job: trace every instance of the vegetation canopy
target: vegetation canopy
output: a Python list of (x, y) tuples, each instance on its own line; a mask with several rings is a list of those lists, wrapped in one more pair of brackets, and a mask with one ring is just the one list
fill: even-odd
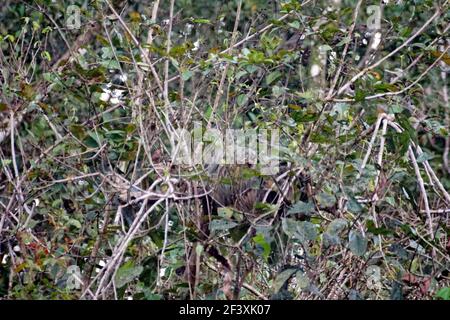
[(0, 299), (345, 299), (450, 299), (450, 107), (448, 94), (450, 13), (448, 0), (240, 0), (220, 1), (198, 0), (1, 0), (0, 15)]

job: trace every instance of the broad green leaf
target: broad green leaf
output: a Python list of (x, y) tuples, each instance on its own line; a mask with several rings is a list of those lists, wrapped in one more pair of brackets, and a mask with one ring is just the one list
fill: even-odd
[(347, 226), (347, 222), (345, 219), (339, 218), (334, 220), (328, 225), (326, 232), (323, 235), (323, 240), (325, 247), (327, 247), (333, 245), (339, 245), (341, 242), (340, 238), (340, 234)]
[(288, 211), (287, 214), (295, 214), (299, 213), (310, 214), (314, 212), (315, 211), (315, 207), (313, 202), (311, 201), (307, 202), (299, 201), (293, 205)]
[(293, 236), (297, 229), (297, 227), (298, 221), (295, 220), (291, 218), (282, 218), (282, 228), (284, 233), (289, 236)]
[(276, 293), (280, 291), (280, 290), (283, 286), (297, 270), (298, 269), (292, 268), (290, 268), (283, 271), (278, 274), (273, 282), (272, 287), (274, 293)]
[(218, 216), (229, 219), (233, 216), (233, 210), (231, 208), (227, 207), (222, 207), (218, 208)]
[(219, 231), (223, 230), (227, 230), (236, 227), (238, 224), (235, 222), (223, 219), (215, 219), (217, 220), (212, 220), (209, 225), (209, 228), (211, 232), (219, 230)]
[(447, 288), (442, 288), (436, 293), (436, 297), (445, 300), (450, 300), (450, 287), (445, 287)]
[(336, 199), (334, 195), (324, 192), (322, 192), (315, 196), (320, 205), (327, 208), (330, 207), (331, 207), (336, 203)]
[(130, 260), (124, 264), (118, 269), (116, 274), (115, 277), (115, 284), (117, 288), (120, 288), (131, 282), (137, 278), (142, 272), (144, 267), (140, 266), (135, 266), (133, 262)]
[(67, 223), (67, 225), (76, 227), (77, 229), (81, 229), (82, 227), (81, 223), (78, 220), (74, 219), (69, 219)]
[(209, 24), (210, 22), (210, 20), (209, 19), (197, 18), (198, 19), (193, 19), (192, 22), (202, 24)]
[(349, 248), (354, 255), (359, 256), (363, 256), (367, 249), (367, 244), (368, 244), (367, 240), (361, 233), (357, 231), (351, 230), (349, 233)]
[(260, 233), (253, 237), (253, 241), (263, 249), (263, 258), (267, 261), (268, 258), (271, 252), (271, 248), (269, 243), (267, 243), (263, 234)]
[(193, 73), (191, 70), (186, 70), (188, 71), (184, 71), (182, 74), (182, 77), (183, 81), (187, 81), (192, 77)]
[(100, 62), (102, 67), (109, 69), (121, 70), (120, 69), (120, 63), (116, 60), (111, 59), (109, 60), (105, 60)]
[(247, 95), (245, 94), (240, 94), (237, 98), (237, 102), (238, 106), (242, 107), (243, 106), (247, 103), (248, 99)]
[(425, 152), (422, 152), (417, 158), (417, 163), (421, 163), (432, 159), (434, 158), (434, 156)]
[(296, 278), (298, 288), (299, 288), (302, 290), (307, 289), (310, 285), (311, 282), (309, 278), (305, 272), (300, 270), (298, 270), (295, 276)]
[(266, 78), (266, 84), (269, 85), (273, 82), (279, 79), (282, 75), (282, 73), (281, 72), (277, 70), (269, 74)]
[(305, 243), (305, 242), (315, 240), (317, 236), (317, 226), (314, 224), (310, 222), (306, 221), (299, 221), (297, 224), (296, 232), (294, 233), (294, 237), (298, 239), (300, 242)]

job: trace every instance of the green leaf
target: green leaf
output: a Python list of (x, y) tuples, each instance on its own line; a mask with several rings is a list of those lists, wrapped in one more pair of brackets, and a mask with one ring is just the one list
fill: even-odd
[(341, 243), (339, 234), (347, 227), (347, 220), (340, 218), (333, 220), (328, 226), (326, 231), (323, 235), (323, 240), (325, 247), (327, 247), (333, 245), (338, 245)]
[(282, 73), (281, 72), (277, 70), (269, 74), (266, 78), (266, 84), (269, 85), (273, 82), (279, 79), (282, 75)]
[(391, 235), (395, 233), (391, 230), (382, 227), (376, 228), (374, 223), (371, 219), (366, 222), (367, 232), (371, 233), (375, 235), (382, 235), (386, 236), (387, 235)]
[(347, 205), (347, 208), (350, 212), (355, 213), (360, 213), (363, 209), (363, 208), (359, 202), (353, 197), (349, 197)]
[(436, 293), (436, 297), (445, 300), (450, 300), (450, 287), (445, 287), (447, 288), (442, 288)]
[(409, 118), (403, 114), (402, 115), (401, 113), (396, 115), (396, 118), (401, 127), (406, 131), (409, 137), (409, 138), (417, 144), (418, 144), (418, 141), (417, 132), (411, 124)]
[(357, 231), (351, 230), (349, 234), (349, 247), (352, 253), (356, 255), (357, 256), (363, 256), (367, 249), (368, 240), (359, 232)]
[(294, 237), (298, 239), (300, 242), (305, 244), (308, 241), (312, 241), (316, 239), (317, 235), (317, 226), (314, 224), (310, 222), (306, 221), (299, 221), (297, 224), (296, 232), (294, 233)]
[(315, 207), (313, 202), (311, 201), (307, 202), (299, 201), (293, 205), (288, 211), (287, 214), (296, 214), (300, 213), (309, 214), (313, 213), (315, 211)]
[(432, 159), (434, 158), (434, 156), (425, 152), (421, 153), (417, 158), (417, 163), (421, 163)]
[(44, 51), (41, 53), (41, 57), (46, 60), (50, 62), (52, 59), (52, 58), (49, 52), (48, 51)]
[(364, 101), (367, 95), (366, 94), (366, 93), (361, 90), (357, 89), (355, 92), (355, 100), (356, 102), (360, 102)]
[(112, 60), (112, 59), (110, 60), (105, 60), (100, 62), (101, 66), (105, 67), (103, 68), (111, 69), (120, 70), (120, 63), (116, 60)]
[(191, 70), (186, 70), (188, 71), (184, 71), (182, 74), (182, 77), (183, 81), (187, 81), (192, 77), (193, 73)]
[(290, 268), (283, 271), (278, 274), (273, 282), (272, 287), (274, 293), (276, 293), (280, 291), (280, 290), (284, 285), (296, 271), (298, 270), (294, 268)]
[(380, 93), (383, 92), (394, 92), (398, 90), (398, 89), (395, 85), (387, 83), (378, 83), (373, 86), (376, 92)]
[(202, 24), (209, 24), (210, 22), (210, 20), (208, 19), (196, 18), (198, 19), (193, 19), (192, 22)]
[(235, 222), (223, 219), (215, 219), (217, 220), (212, 220), (209, 225), (209, 228), (211, 232), (219, 230), (227, 230), (236, 227), (238, 224)]
[(319, 115), (320, 114), (309, 111), (299, 111), (292, 113), (292, 118), (298, 123), (312, 122), (317, 120), (319, 117)]
[(260, 233), (253, 237), (253, 241), (263, 249), (263, 258), (267, 261), (268, 258), (271, 252), (271, 248), (269, 243), (267, 243), (263, 234)]
[(304, 271), (298, 270), (295, 276), (296, 278), (297, 287), (303, 290), (308, 288), (310, 285), (310, 280), (306, 273)]
[(115, 284), (117, 288), (120, 288), (131, 282), (137, 278), (142, 272), (144, 267), (140, 266), (135, 266), (133, 262), (130, 260), (121, 266), (117, 271), (115, 278)]
[(238, 106), (242, 107), (243, 106), (247, 103), (248, 99), (247, 95), (246, 94), (242, 94), (237, 97), (237, 102)]
[(67, 225), (72, 226), (73, 226), (78, 229), (81, 229), (82, 227), (81, 223), (77, 220), (75, 219), (69, 219), (67, 223)]
[(114, 57), (114, 53), (111, 47), (103, 47), (102, 49), (101, 47), (102, 53), (102, 59), (112, 59)]
[(300, 22), (298, 21), (294, 21), (287, 24), (292, 28), (297, 29), (301, 28), (300, 27)]
[(299, 222), (291, 218), (282, 218), (282, 229), (285, 234), (292, 237), (297, 230), (297, 223)]
[(221, 217), (229, 219), (233, 216), (233, 210), (231, 208), (227, 207), (221, 207), (219, 208), (218, 209), (218, 216)]
[(278, 97), (285, 93), (286, 91), (284, 87), (274, 86), (272, 88), (272, 95), (273, 93), (274, 97)]
[(315, 196), (320, 205), (327, 208), (330, 207), (331, 207), (336, 203), (336, 199), (334, 195), (329, 194), (329, 193), (322, 192)]
[(317, 92), (310, 90), (308, 90), (304, 92), (296, 92), (296, 95), (300, 98), (306, 100), (308, 102), (314, 101), (317, 97)]
[(2, 167), (6, 167), (10, 165), (12, 162), (12, 160), (8, 159), (2, 159), (1, 161)]

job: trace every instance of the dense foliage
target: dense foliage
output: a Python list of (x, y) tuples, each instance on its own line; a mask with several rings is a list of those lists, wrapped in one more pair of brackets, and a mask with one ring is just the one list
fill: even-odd
[[(56, 0), (1, 1), (0, 15), (0, 299), (450, 299), (450, 164), (450, 107), (448, 98), (449, 48), (449, 0), (333, 0), (242, 0), (220, 1), (198, 0)], [(177, 163), (173, 155), (178, 130), (207, 132), (211, 127), (222, 133), (229, 129), (279, 130), (279, 173), (265, 175), (259, 164), (244, 162), (237, 165)]]

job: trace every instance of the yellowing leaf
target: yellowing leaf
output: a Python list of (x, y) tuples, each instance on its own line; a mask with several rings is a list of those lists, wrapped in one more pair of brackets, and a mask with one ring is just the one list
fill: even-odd
[[(450, 55), (447, 53), (446, 53), (442, 56), (441, 60), (447, 64), (448, 65), (450, 65)], [(436, 51), (431, 51), (432, 56), (433, 56), (437, 58), (441, 57), (441, 56), (443, 53), (444, 52)]]

